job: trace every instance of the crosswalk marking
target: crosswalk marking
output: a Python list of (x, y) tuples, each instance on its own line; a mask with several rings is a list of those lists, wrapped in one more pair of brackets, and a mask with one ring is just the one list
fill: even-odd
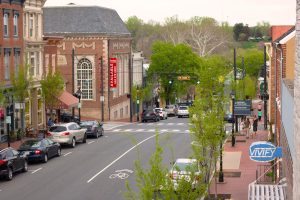
[(145, 130), (146, 129), (137, 129), (136, 132), (141, 132)]
[(164, 132), (177, 133), (179, 132), (184, 133), (190, 133), (190, 130), (188, 129), (181, 130), (177, 129), (113, 129), (115, 130), (111, 130), (107, 132), (155, 132), (156, 130), (160, 132)]
[(146, 131), (148, 132), (155, 132), (155, 129), (150, 129), (148, 130)]
[(174, 123), (166, 123), (169, 125), (174, 125)]
[(125, 129), (124, 132), (128, 132), (132, 131), (132, 129)]
[(118, 132), (122, 130), (123, 129), (115, 129), (111, 131), (115, 132)]
[(172, 132), (179, 132), (181, 130), (172, 130)]

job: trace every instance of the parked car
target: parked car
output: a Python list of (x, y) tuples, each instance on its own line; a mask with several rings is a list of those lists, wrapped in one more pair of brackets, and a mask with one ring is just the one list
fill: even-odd
[(169, 171), (169, 176), (173, 184), (175, 190), (178, 189), (178, 188), (180, 181), (186, 181), (190, 183), (191, 185), (191, 189), (195, 189), (200, 180), (200, 177), (201, 173), (199, 164), (196, 159), (180, 158), (178, 159), (177, 159)]
[(80, 122), (80, 126), (87, 129), (86, 134), (87, 132), (87, 136), (93, 136), (97, 138), (100, 136), (103, 136), (104, 132), (103, 125), (102, 123), (98, 123), (100, 122), (93, 120), (95, 121), (82, 121)]
[(166, 105), (165, 110), (166, 111), (168, 116), (172, 116), (170, 115), (175, 116), (177, 115), (177, 106), (175, 105)]
[(162, 119), (167, 119), (168, 117), (167, 112), (162, 108), (156, 108), (154, 109), (159, 115), (161, 120)]
[(189, 116), (188, 106), (179, 106), (177, 114), (179, 119), (180, 118), (187, 116), (188, 118)]
[(28, 170), (28, 166), (27, 159), (25, 155), (21, 155), (18, 151), (10, 147), (0, 150), (0, 176), (4, 176), (6, 179), (7, 180), (12, 180), (13, 176), (14, 173), (20, 171), (27, 172)]
[(75, 115), (74, 116), (73, 118), (72, 114), (68, 113), (62, 113), (60, 116), (60, 121), (64, 123), (74, 122), (79, 123), (80, 123), (79, 117)]
[(160, 117), (158, 113), (153, 110), (155, 109), (147, 109), (149, 110), (144, 110), (142, 113), (142, 122), (146, 122), (150, 120), (151, 120), (155, 122), (159, 121), (160, 119)]
[(32, 139), (28, 140), (21, 144), (20, 148), (17, 150), (22, 154), (23, 154), (27, 156), (28, 161), (41, 161), (45, 163), (48, 162), (48, 159), (55, 156), (60, 156), (61, 154), (61, 148), (60, 144), (51, 140), (47, 138), (45, 138), (40, 140), (36, 139)]
[(51, 127), (50, 128), (47, 134), (47, 137), (53, 141), (62, 144), (67, 144), (74, 148), (76, 146), (76, 142), (80, 141), (84, 143), (86, 143), (87, 134), (86, 133), (87, 129), (85, 128), (80, 127), (77, 123), (73, 122), (69, 122), (71, 123), (64, 123), (55, 125)]

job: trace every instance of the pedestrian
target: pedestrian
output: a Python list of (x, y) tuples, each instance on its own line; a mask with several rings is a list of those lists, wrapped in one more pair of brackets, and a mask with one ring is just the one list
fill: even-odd
[(244, 128), (246, 132), (246, 138), (249, 138), (249, 133), (250, 125), (250, 121), (248, 117), (244, 123)]
[(48, 119), (47, 126), (50, 127), (54, 125), (54, 123), (51, 117)]
[(254, 115), (253, 127), (254, 137), (256, 137), (256, 135), (258, 124), (258, 117), (257, 119), (256, 115)]
[(262, 113), (262, 111), (260, 110), (258, 110), (258, 120), (261, 121)]

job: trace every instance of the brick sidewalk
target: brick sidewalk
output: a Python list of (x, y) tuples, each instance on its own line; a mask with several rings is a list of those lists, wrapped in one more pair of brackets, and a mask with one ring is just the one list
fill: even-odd
[[(269, 130), (263, 130), (263, 118), (259, 123), (258, 128), (259, 126), (256, 136), (257, 137), (246, 139), (246, 136), (237, 136), (236, 139), (241, 142), (236, 142), (235, 147), (231, 147), (231, 141), (228, 141), (224, 146), (224, 154), (232, 152), (240, 152), (241, 154), (240, 159), (233, 161), (238, 163), (224, 163), (223, 171), (224, 171), (224, 183), (219, 183), (215, 184), (215, 179), (213, 179), (210, 188), (210, 193), (215, 195), (217, 186), (217, 194), (231, 194), (231, 200), (248, 200), (248, 185), (252, 182), (256, 180), (256, 172), (257, 166), (261, 164), (257, 162), (250, 160), (249, 155), (249, 147), (253, 142), (260, 141), (264, 141), (268, 140), (268, 136)], [(233, 165), (233, 164), (239, 166), (238, 168), (230, 169), (229, 167)], [(229, 157), (226, 162), (233, 162)], [(256, 104), (252, 107), (256, 108)], [(224, 162), (227, 160), (224, 158)], [(224, 167), (227, 166), (227, 168)]]

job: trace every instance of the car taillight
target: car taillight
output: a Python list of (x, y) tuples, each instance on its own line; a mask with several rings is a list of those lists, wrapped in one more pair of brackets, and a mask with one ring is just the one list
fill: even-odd
[(0, 160), (0, 165), (4, 165), (8, 162), (6, 160)]
[(39, 150), (35, 150), (35, 154), (41, 154), (41, 151)]
[(70, 135), (70, 132), (65, 132), (62, 134), (66, 136)]
[(47, 132), (46, 136), (47, 134), (47, 137), (49, 137), (53, 135), (49, 132)]

